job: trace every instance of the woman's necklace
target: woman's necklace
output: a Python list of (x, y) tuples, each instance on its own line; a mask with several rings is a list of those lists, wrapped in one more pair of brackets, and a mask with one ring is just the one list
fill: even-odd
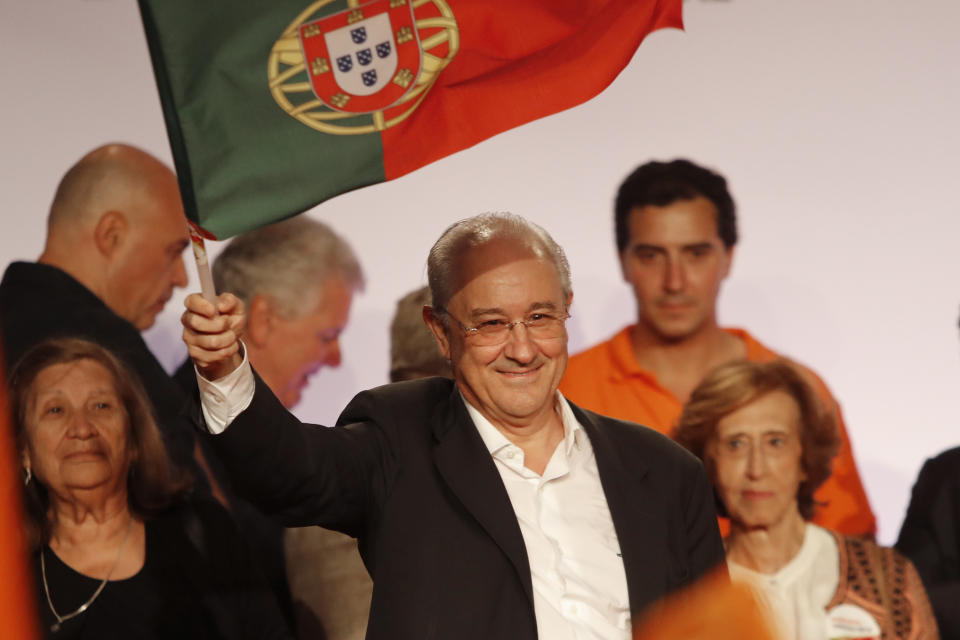
[(105, 587), (111, 575), (118, 565), (122, 556), (132, 528), (133, 518), (131, 515), (126, 532), (125, 536), (113, 565), (92, 596), (77, 609), (72, 612), (62, 616), (57, 613), (52, 602), (46, 575), (45, 570), (44, 550), (41, 547), (41, 572), (44, 591), (50, 609), (57, 621), (51, 627), (51, 631), (55, 632), (59, 631), (63, 622), (81, 614), (87, 610), (100, 594)]

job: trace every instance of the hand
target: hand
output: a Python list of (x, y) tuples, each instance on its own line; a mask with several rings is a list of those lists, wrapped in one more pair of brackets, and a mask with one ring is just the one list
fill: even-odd
[(239, 338), (245, 326), (246, 316), (243, 302), (231, 293), (219, 294), (216, 307), (200, 295), (195, 293), (188, 296), (185, 301), (186, 310), (180, 319), (184, 327), (183, 339), (188, 348), (188, 352), (202, 375), (209, 380), (216, 380), (230, 373), (243, 363)]

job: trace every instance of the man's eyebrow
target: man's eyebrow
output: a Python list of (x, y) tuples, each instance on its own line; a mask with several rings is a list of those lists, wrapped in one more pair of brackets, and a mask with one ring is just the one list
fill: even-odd
[(557, 304), (551, 301), (544, 301), (540, 302), (536, 302), (532, 303), (528, 308), (528, 313), (540, 309), (555, 310), (558, 308)]
[(714, 245), (706, 240), (702, 242), (697, 242), (683, 245), (683, 250), (706, 249), (712, 249)]
[[(473, 318), (488, 315), (507, 315), (503, 309), (498, 307), (492, 307), (490, 308), (478, 308), (471, 310), (469, 315)], [(557, 310), (558, 306), (554, 301), (535, 301), (528, 306), (527, 313), (540, 309)]]
[(469, 316), (474, 317), (488, 315), (505, 315), (503, 309), (498, 307), (492, 307), (490, 308), (478, 308), (471, 310)]
[(649, 251), (661, 253), (665, 253), (666, 249), (662, 246), (640, 243), (629, 246), (628, 250), (632, 252)]
[(181, 239), (180, 241), (171, 244), (171, 248), (176, 248), (180, 252), (184, 251), (190, 243), (189, 239)]

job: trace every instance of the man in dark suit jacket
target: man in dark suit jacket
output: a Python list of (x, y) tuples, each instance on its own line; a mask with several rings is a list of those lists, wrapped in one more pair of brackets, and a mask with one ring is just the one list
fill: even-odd
[(493, 638), (528, 639), (630, 638), (630, 618), (666, 593), (690, 583), (724, 559), (710, 487), (700, 463), (664, 436), (640, 426), (599, 416), (567, 403), (556, 391), (567, 360), (565, 321), (572, 296), (566, 257), (545, 231), (515, 216), (494, 213), (453, 224), (432, 248), (427, 267), (434, 304), (423, 315), (454, 371), (454, 381), (434, 379), (394, 384), (359, 394), (343, 413), (335, 430), (300, 425), (253, 375), (235, 339), (243, 323), (242, 306), (229, 294), (218, 299), (219, 316), (200, 296), (188, 297), (184, 336), (198, 369), (205, 423), (240, 492), (292, 525), (318, 524), (356, 536), (375, 585), (367, 638)]
[(941, 639), (960, 639), (960, 578), (960, 446), (941, 453), (925, 462), (913, 488), (911, 500), (895, 547), (912, 561), (924, 584), (938, 623)]
[(195, 437), (179, 415), (186, 398), (144, 342), (140, 332), (152, 326), (175, 288), (188, 284), (181, 253), (188, 243), (186, 223), (175, 174), (159, 160), (139, 149), (123, 144), (107, 144), (88, 153), (66, 172), (59, 185), (50, 208), (45, 247), (37, 262), (15, 262), (9, 265), (0, 284), (0, 330), (8, 370), (30, 347), (47, 338), (67, 336), (85, 337), (107, 347), (138, 374), (155, 410), (171, 455), (180, 464), (192, 468)]

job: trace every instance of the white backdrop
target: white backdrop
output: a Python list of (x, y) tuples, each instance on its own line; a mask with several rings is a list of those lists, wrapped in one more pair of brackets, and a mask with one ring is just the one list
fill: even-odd
[[(915, 475), (925, 457), (960, 442), (960, 366), (957, 331), (960, 221), (956, 205), (960, 100), (959, 4), (950, 0), (690, 0), (684, 4), (686, 31), (661, 31), (648, 38), (628, 68), (604, 94), (585, 105), (504, 134), (397, 181), (342, 196), (311, 211), (350, 239), (369, 277), (343, 339), (344, 365), (338, 370), (324, 370), (314, 380), (297, 412), (303, 418), (330, 424), (355, 391), (387, 381), (388, 325), (396, 298), (425, 281), (424, 259), (431, 243), (451, 221), (487, 210), (512, 210), (544, 225), (568, 251), (574, 274), (575, 301), (570, 325), (572, 353), (605, 338), (632, 319), (634, 302), (618, 275), (613, 246), (611, 202), (617, 184), (634, 166), (649, 159), (687, 156), (727, 175), (739, 207), (741, 236), (735, 268), (721, 299), (722, 323), (749, 328), (760, 340), (810, 365), (824, 377), (843, 406), (859, 465), (880, 522), (880, 541), (894, 541)], [(43, 244), (45, 215), (60, 175), (86, 151), (106, 141), (127, 141), (171, 160), (137, 7), (131, 0), (0, 0), (0, 230), (0, 262), (36, 258)], [(185, 355), (178, 336), (179, 296), (173, 300), (147, 338), (165, 366), (174, 367)]]

